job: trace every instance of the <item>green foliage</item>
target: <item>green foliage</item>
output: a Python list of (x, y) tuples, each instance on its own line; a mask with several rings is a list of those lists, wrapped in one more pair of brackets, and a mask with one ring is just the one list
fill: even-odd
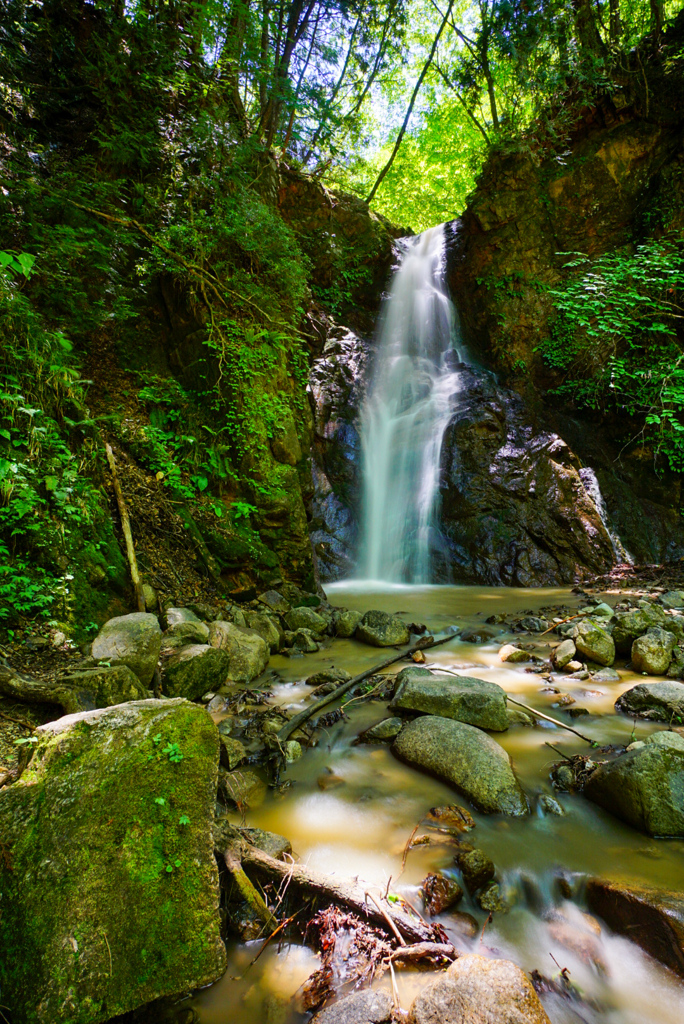
[(557, 316), (551, 336), (538, 347), (546, 363), (564, 378), (555, 393), (571, 399), (578, 405), (596, 410), (614, 410), (643, 421), (645, 435), (674, 471), (684, 471), (684, 352), (679, 324), (684, 312), (684, 248), (673, 239), (651, 240), (638, 245), (634, 250), (609, 253), (593, 261), (578, 253), (559, 254), (573, 257), (565, 266), (576, 272), (565, 288), (552, 292)]

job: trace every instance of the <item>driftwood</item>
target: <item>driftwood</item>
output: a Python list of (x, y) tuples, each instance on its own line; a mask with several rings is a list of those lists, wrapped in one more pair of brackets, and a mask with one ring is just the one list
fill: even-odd
[(146, 612), (146, 605), (134, 547), (128, 511), (123, 495), (118, 477), (115, 459), (111, 446), (106, 442), (105, 447), (107, 460), (110, 468), (117, 503), (124, 537), (131, 578), (135, 591), (138, 611)]
[(277, 735), (279, 742), (284, 743), (294, 731), (299, 728), (320, 709), (335, 701), (351, 689), (373, 675), (419, 650), (432, 649), (454, 639), (456, 635), (450, 635), (435, 641), (432, 637), (424, 637), (415, 644), (370, 669), (343, 683), (330, 693), (322, 697), (294, 717), (281, 728)]
[(312, 896), (318, 896), (328, 903), (340, 905), (387, 930), (389, 918), (399, 933), (413, 944), (425, 943), (434, 944), (436, 932), (434, 928), (409, 915), (390, 902), (378, 897), (377, 904), (366, 899), (368, 887), (332, 877), (299, 864), (286, 864), (251, 846), (244, 844), (235, 856), (239, 856), (243, 869), (254, 871), (277, 883), (285, 882), (291, 887)]

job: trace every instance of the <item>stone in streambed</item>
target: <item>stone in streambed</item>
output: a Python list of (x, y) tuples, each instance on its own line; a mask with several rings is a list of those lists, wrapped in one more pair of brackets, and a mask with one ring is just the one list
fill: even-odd
[(502, 662), (507, 662), (512, 664), (529, 662), (531, 658), (530, 654), (526, 651), (512, 644), (507, 644), (499, 649), (499, 655)]
[(385, 719), (368, 729), (360, 735), (359, 742), (365, 743), (391, 741), (398, 735), (402, 728), (404, 723), (401, 719), (392, 717)]
[(148, 695), (147, 689), (136, 674), (123, 663), (111, 667), (99, 666), (95, 668), (72, 672), (59, 678), (54, 685), (53, 690), (67, 715), (112, 706), (130, 701), (145, 699)]
[(328, 1006), (312, 1018), (311, 1024), (383, 1024), (390, 1021), (392, 1013), (392, 1002), (387, 992), (376, 992), (370, 990), (363, 992), (353, 993)]
[(364, 614), (355, 631), (355, 638), (367, 644), (378, 647), (386, 647), (407, 644), (409, 640), (409, 631), (407, 625), (398, 616), (375, 610), (372, 610)]
[(462, 888), (456, 881), (439, 874), (428, 874), (422, 884), (422, 893), (425, 910), (429, 915), (434, 916), (442, 913), (447, 909), (456, 905), (462, 899), (464, 894)]
[(206, 645), (209, 637), (209, 627), (204, 623), (198, 620), (194, 621), (180, 622), (168, 628), (162, 637), (161, 648), (161, 654), (163, 658), (169, 656), (173, 651), (189, 645)]
[(472, 726), (453, 720), (435, 716), (423, 716), (406, 725), (393, 743), (392, 751), (402, 761), (433, 774), (452, 785), (484, 813), (500, 813), (517, 816), (529, 813), (527, 799), (513, 771), (509, 755), (492, 737)]
[(641, 672), (651, 675), (664, 675), (668, 670), (672, 657), (672, 653), (676, 643), (676, 636), (671, 632), (658, 626), (649, 628), (648, 632), (637, 639), (632, 643), (631, 654), (632, 666), (636, 672)]
[(423, 988), (412, 1004), (408, 1018), (408, 1024), (551, 1024), (533, 987), (522, 970), (511, 961), (490, 959), (475, 955), (458, 957), (435, 981)]
[[(217, 728), (204, 710), (183, 700), (144, 700), (59, 719), (35, 730), (39, 741), (29, 767), (18, 781), (0, 792), (0, 832), (5, 856), (0, 859), (0, 890), (3, 894), (0, 930), (2, 1002), (18, 1024), (99, 1024), (161, 997), (207, 985), (221, 977), (225, 968), (225, 951), (218, 926), (219, 885), (212, 838), (218, 755)], [(171, 760), (169, 746), (183, 756)]]
[(401, 671), (397, 677), (394, 697), (389, 706), (392, 710), (398, 709), (416, 711), (448, 718), (493, 731), (505, 731), (508, 727), (506, 695), (503, 689), (495, 683), (465, 676), (456, 676), (444, 673), (433, 673), (426, 669), (410, 667)]
[(673, 682), (645, 683), (639, 684), (622, 694), (615, 703), (616, 709), (628, 715), (658, 721), (684, 720), (684, 683)]
[(455, 853), (454, 860), (461, 872), (468, 888), (471, 893), (485, 885), (493, 879), (495, 874), (495, 867), (492, 861), (482, 850), (475, 848), (469, 848), (465, 845)]
[(294, 608), (283, 617), (289, 630), (296, 632), (302, 629), (307, 630), (314, 634), (321, 634), (326, 631), (328, 624), (327, 619), (322, 616), (311, 608), (303, 606)]
[(338, 669), (332, 668), (328, 670), (321, 670), (307, 677), (305, 681), (306, 685), (318, 687), (325, 684), (332, 683), (335, 687), (346, 681), (351, 679), (350, 674), (343, 669)]
[(575, 659), (576, 651), (576, 647), (573, 639), (566, 639), (559, 644), (553, 652), (552, 659), (555, 665), (558, 669), (562, 669)]
[(267, 644), (259, 634), (248, 628), (239, 627), (228, 621), (214, 621), (209, 628), (209, 645), (230, 655), (230, 662), (227, 674), (228, 680), (238, 683), (248, 683), (261, 674), (268, 664), (270, 651)]
[(335, 610), (333, 614), (333, 623), (336, 636), (343, 638), (347, 638), (352, 637), (363, 616), (362, 612), (346, 609)]
[(229, 771), (235, 768), (247, 757), (247, 752), (243, 744), (238, 740), (228, 735), (224, 732), (219, 731), (219, 735), (221, 747), (221, 762)]
[(265, 642), (269, 648), (271, 654), (277, 653), (283, 645), (284, 639), (284, 631), (280, 625), (278, 620), (264, 613), (256, 611), (246, 611), (244, 614), (246, 626), (258, 634)]
[(574, 640), (578, 652), (585, 657), (601, 665), (606, 666), (612, 665), (615, 659), (615, 645), (611, 634), (601, 626), (589, 620), (584, 620), (579, 623)]
[(584, 792), (589, 799), (632, 826), (650, 835), (664, 837), (684, 837), (684, 737), (668, 731), (651, 734), (642, 744), (636, 745), (613, 761), (604, 763), (593, 772), (586, 784)]
[(680, 892), (656, 889), (637, 882), (626, 882), (593, 878), (588, 880), (586, 892), (588, 904), (591, 910), (605, 920), (612, 930), (627, 937), (679, 976), (684, 978), (684, 900)]
[(680, 610), (684, 609), (684, 591), (670, 591), (658, 597), (658, 601), (665, 609), (675, 609)]
[(668, 617), (660, 606), (646, 602), (643, 607), (615, 614), (615, 623), (612, 634), (617, 652), (624, 655), (629, 654), (633, 641), (645, 633), (651, 626), (661, 626), (667, 623)]
[(166, 662), (164, 669), (164, 690), (170, 697), (181, 696), (191, 700), (199, 698), (207, 691), (219, 689), (226, 681), (231, 664), (230, 652), (204, 644), (184, 647), (172, 654)]
[(91, 652), (94, 659), (100, 662), (106, 661), (111, 665), (122, 664), (127, 665), (139, 678), (146, 688), (151, 683), (160, 654), (162, 634), (156, 617), (152, 614), (139, 612), (113, 618), (106, 622), (93, 642)]

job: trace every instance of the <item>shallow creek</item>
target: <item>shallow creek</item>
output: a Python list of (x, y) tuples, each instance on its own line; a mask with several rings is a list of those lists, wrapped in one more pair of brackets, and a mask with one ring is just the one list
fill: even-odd
[[(599, 952), (605, 968), (601, 973), (553, 939), (543, 918), (554, 906), (581, 927), (581, 879), (570, 879), (578, 903), (564, 903), (554, 879), (577, 873), (629, 878), (672, 889), (684, 890), (684, 842), (656, 840), (637, 833), (579, 795), (558, 795), (566, 816), (534, 813), (518, 820), (472, 813), (477, 826), (467, 838), (492, 857), (512, 907), (471, 940), (450, 929), (448, 911), (439, 918), (458, 948), (513, 959), (526, 969), (552, 976), (559, 972), (553, 957), (595, 1006), (568, 1003), (554, 996), (542, 997), (553, 1024), (680, 1024), (684, 1019), (684, 986), (629, 942), (602, 929)], [(353, 745), (354, 737), (386, 715), (384, 703), (352, 703), (345, 708), (350, 720), (337, 723), (285, 775), (293, 784), (282, 796), (270, 792), (261, 806), (249, 812), (247, 824), (287, 835), (300, 859), (312, 867), (347, 878), (357, 876), (384, 889), (392, 876), (392, 887), (420, 907), (418, 887), (429, 870), (451, 871), (454, 850), (445, 844), (413, 848), (400, 879), (402, 852), (414, 827), (432, 806), (464, 801), (449, 787), (395, 760), (387, 745)], [(455, 640), (426, 655), (428, 663), (498, 682), (511, 696), (572, 725), (601, 743), (625, 743), (663, 727), (630, 720), (613, 712), (616, 697), (638, 680), (620, 668), (621, 682), (612, 684), (556, 679), (557, 685), (591, 713), (573, 722), (553, 705), (558, 696), (540, 691), (545, 682), (521, 665), (503, 665), (497, 652), (509, 633), (479, 646)], [(308, 1019), (286, 1007), (286, 1002), (319, 964), (313, 952), (299, 946), (269, 947), (253, 966), (249, 966), (262, 942), (232, 946), (225, 978), (192, 1000), (203, 1024), (291, 1024)], [(375, 608), (402, 614), (406, 621), (425, 623), (432, 632), (481, 623), (491, 614), (533, 612), (550, 605), (576, 606), (578, 599), (568, 591), (465, 587), (397, 587), (380, 590), (350, 583), (329, 587), (330, 602), (361, 610)], [(270, 665), (284, 681), (273, 688), (273, 703), (299, 708), (312, 691), (303, 680), (316, 671), (335, 666), (356, 674), (382, 661), (386, 652), (349, 640), (336, 640), (316, 654), (298, 658), (272, 657)], [(517, 773), (533, 804), (538, 793), (552, 793), (548, 770), (560, 756), (545, 744), (552, 743), (568, 754), (589, 752), (588, 745), (565, 730), (537, 725), (533, 728), (517, 726), (495, 737), (512, 756)], [(396, 974), (401, 1006), (407, 1010), (416, 991), (429, 980), (427, 974), (404, 971)], [(482, 929), (487, 915), (466, 896), (457, 909), (474, 914)], [(333, 772), (343, 783), (322, 791), (317, 779)]]

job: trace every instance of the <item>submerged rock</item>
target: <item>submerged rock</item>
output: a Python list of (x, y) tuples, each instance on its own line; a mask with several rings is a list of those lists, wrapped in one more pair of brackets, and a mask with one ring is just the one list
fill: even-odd
[(402, 670), (397, 677), (394, 697), (389, 706), (392, 710), (399, 709), (417, 711), (452, 719), (485, 729), (504, 732), (508, 727), (508, 721), (505, 691), (495, 683), (465, 676), (458, 676), (442, 673), (433, 673), (427, 669), (409, 667)]
[(400, 732), (404, 724), (402, 720), (395, 717), (385, 719), (371, 727), (361, 734), (359, 741), (364, 743), (373, 742), (380, 742), (393, 740)]
[(684, 721), (684, 683), (673, 682), (641, 683), (622, 694), (615, 703), (616, 709), (629, 715), (652, 720), (663, 721)]
[(146, 688), (151, 683), (159, 657), (161, 646), (161, 631), (155, 615), (139, 612), (113, 618), (106, 622), (93, 642), (91, 650), (92, 656), (96, 661), (106, 661), (111, 665), (122, 664), (127, 665), (139, 678)]
[(328, 1006), (314, 1016), (310, 1024), (383, 1024), (390, 1021), (392, 1013), (392, 1002), (387, 992), (368, 991), (353, 993)]
[(158, 998), (207, 985), (222, 976), (226, 961), (218, 917), (219, 885), (212, 838), (218, 755), (217, 728), (204, 710), (183, 700), (145, 700), (57, 720), (36, 730), (39, 742), (30, 765), (18, 782), (0, 791), (0, 829), (5, 855), (0, 860), (0, 890), (3, 894), (0, 927), (2, 1001), (18, 1024), (98, 1024)]
[(460, 885), (454, 880), (439, 874), (428, 874), (422, 884), (422, 893), (425, 909), (429, 915), (435, 916), (456, 905), (462, 899), (464, 894)]
[(465, 882), (470, 892), (474, 892), (492, 880), (495, 874), (495, 867), (493, 862), (482, 850), (475, 848), (469, 848), (464, 846), (455, 853), (454, 860), (461, 871)]
[(409, 640), (409, 631), (407, 625), (398, 616), (375, 610), (365, 613), (359, 623), (354, 634), (357, 639), (372, 646), (384, 647), (407, 644)]
[(406, 725), (391, 747), (397, 757), (411, 765), (425, 770), (450, 783), (479, 809), (485, 813), (502, 813), (516, 816), (529, 813), (527, 799), (513, 771), (508, 754), (492, 737), (470, 725), (437, 716), (424, 716)]
[(652, 675), (664, 675), (667, 671), (672, 658), (672, 654), (676, 641), (674, 634), (658, 626), (648, 628), (647, 633), (635, 640), (632, 645), (631, 658), (634, 670)]
[(407, 1024), (551, 1024), (532, 985), (522, 970), (511, 961), (490, 959), (475, 955), (465, 955), (454, 961), (438, 979), (425, 987), (412, 1003)]
[(650, 735), (641, 745), (636, 745), (613, 761), (605, 763), (595, 770), (587, 781), (584, 792), (588, 798), (630, 825), (650, 835), (665, 837), (684, 836), (684, 737), (672, 732), (664, 731)]
[(639, 882), (626, 882), (592, 878), (587, 883), (586, 895), (590, 909), (603, 918), (612, 930), (629, 938), (656, 959), (680, 976), (684, 978), (684, 899), (681, 892), (661, 890), (646, 886)]
[(499, 655), (502, 661), (514, 664), (519, 663), (529, 662), (531, 658), (530, 654), (526, 651), (512, 644), (505, 644), (499, 651)]

